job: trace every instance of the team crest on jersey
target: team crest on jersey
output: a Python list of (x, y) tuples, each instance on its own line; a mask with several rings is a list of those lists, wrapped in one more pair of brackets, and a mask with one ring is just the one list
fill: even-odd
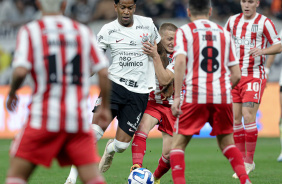
[(144, 34), (140, 36), (142, 38), (142, 42), (146, 42), (149, 41), (148, 33), (146, 34), (142, 33)]
[(253, 24), (251, 30), (251, 32), (258, 32), (258, 24)]

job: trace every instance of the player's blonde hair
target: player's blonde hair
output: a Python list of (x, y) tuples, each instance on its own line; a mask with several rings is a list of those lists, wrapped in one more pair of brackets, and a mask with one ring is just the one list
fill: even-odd
[(41, 4), (43, 11), (50, 13), (56, 13), (61, 11), (61, 3), (66, 0), (39, 0)]

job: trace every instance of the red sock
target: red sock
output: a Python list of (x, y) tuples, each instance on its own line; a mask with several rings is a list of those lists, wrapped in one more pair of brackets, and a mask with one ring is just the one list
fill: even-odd
[(255, 151), (257, 139), (258, 133), (257, 127), (255, 122), (248, 124), (245, 125), (245, 131), (246, 147), (247, 153), (246, 157), (245, 162), (248, 163), (252, 164), (253, 163), (253, 159)]
[(233, 136), (236, 147), (239, 149), (243, 157), (244, 160), (246, 156), (245, 143), (245, 131), (243, 125), (244, 124), (236, 125), (235, 123), (234, 128), (234, 132)]
[(249, 179), (245, 169), (243, 158), (238, 148), (237, 149), (235, 145), (230, 145), (226, 147), (225, 147), (223, 151), (224, 156), (228, 159), (234, 171), (237, 175), (239, 178), (241, 182), (245, 184), (246, 179)]
[(170, 160), (166, 158), (162, 155), (163, 156), (159, 159), (159, 163), (158, 166), (153, 175), (154, 175), (154, 177), (158, 179), (162, 177), (170, 168)]
[(148, 135), (145, 133), (141, 131), (136, 131), (133, 139), (132, 146), (132, 161), (134, 166), (134, 164), (138, 164), (142, 167), (143, 160), (146, 150), (146, 140)]
[(27, 181), (23, 179), (16, 177), (7, 177), (6, 180), (6, 184), (27, 184)]
[(102, 176), (98, 176), (98, 177), (87, 182), (86, 184), (106, 184), (106, 182), (105, 182), (103, 177)]
[(170, 153), (170, 159), (172, 171), (173, 182), (176, 184), (186, 184), (184, 172), (185, 172), (185, 164), (184, 155), (184, 151), (180, 149), (172, 149)]

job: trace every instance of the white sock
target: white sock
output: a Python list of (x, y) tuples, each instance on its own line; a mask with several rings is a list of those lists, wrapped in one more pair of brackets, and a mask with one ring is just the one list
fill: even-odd
[(92, 124), (92, 129), (94, 130), (96, 138), (96, 141), (100, 140), (104, 133), (104, 132), (100, 126), (96, 124)]
[(115, 154), (115, 141), (114, 141), (108, 145), (107, 148), (107, 153), (113, 154), (114, 152)]
[(75, 183), (78, 176), (78, 172), (75, 166), (73, 165), (72, 165), (69, 176), (67, 177), (69, 178), (73, 179), (71, 180), (75, 182), (73, 183)]

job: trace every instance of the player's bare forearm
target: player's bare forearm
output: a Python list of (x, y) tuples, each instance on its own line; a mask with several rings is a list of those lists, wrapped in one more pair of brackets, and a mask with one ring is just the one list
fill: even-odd
[(241, 78), (241, 72), (239, 66), (240, 65), (233, 65), (235, 66), (230, 66), (229, 69), (231, 73), (230, 80), (232, 84), (232, 89), (238, 84)]
[(102, 106), (106, 107), (107, 108), (109, 107), (110, 97), (111, 83), (109, 79), (108, 78), (108, 72), (107, 68), (105, 68), (103, 69), (98, 72), (99, 80), (99, 85), (101, 92), (100, 92), (102, 99)]
[[(166, 51), (164, 54), (162, 47), (163, 49), (163, 46), (158, 44), (157, 46), (155, 40), (155, 45), (150, 44), (152, 43), (146, 42), (143, 45), (143, 47), (144, 53), (152, 57), (156, 74), (157, 77), (160, 85), (163, 86), (168, 85), (173, 79), (173, 75), (170, 74), (170, 71), (168, 71), (165, 69), (167, 65), (168, 61), (166, 54)], [(162, 48), (159, 48), (160, 47)]]
[(23, 82), (25, 78), (29, 71), (29, 70), (23, 67), (18, 67), (16, 68), (15, 68), (13, 72), (12, 81), (10, 87), (11, 87), (10, 90), (9, 94), (10, 96), (14, 96), (17, 90), (19, 89)]
[(175, 93), (175, 98), (180, 96), (182, 86), (183, 82), (183, 78), (186, 68), (186, 56), (182, 54), (181, 54), (177, 56), (176, 57), (175, 65), (174, 69), (175, 71), (174, 78), (175, 76), (174, 83), (175, 91), (174, 95)]
[(280, 42), (279, 44), (276, 44), (264, 49), (263, 50), (263, 54), (267, 55), (271, 55), (280, 53), (282, 51), (282, 47)]

